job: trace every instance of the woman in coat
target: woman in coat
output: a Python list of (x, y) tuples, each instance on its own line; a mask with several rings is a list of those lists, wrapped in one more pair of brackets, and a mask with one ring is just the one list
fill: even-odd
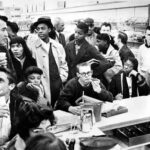
[(10, 54), (12, 58), (12, 60), (16, 73), (17, 79), (17, 83), (19, 83), (19, 82), (24, 80), (24, 71), (30, 66), (36, 66), (36, 62), (32, 56), (26, 44), (25, 40), (21, 37), (15, 36), (17, 37), (12, 38), (10, 42)]

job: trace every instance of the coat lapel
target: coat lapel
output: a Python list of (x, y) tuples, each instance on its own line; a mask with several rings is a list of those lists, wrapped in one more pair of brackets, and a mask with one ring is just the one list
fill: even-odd
[(86, 40), (85, 40), (78, 51), (78, 53), (75, 58), (75, 64), (78, 64), (83, 57), (84, 57), (87, 47)]

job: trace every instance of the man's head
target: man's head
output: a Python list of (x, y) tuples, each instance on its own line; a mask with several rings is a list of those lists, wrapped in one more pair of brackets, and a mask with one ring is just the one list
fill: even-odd
[(79, 82), (84, 86), (86, 86), (90, 84), (92, 77), (93, 72), (91, 68), (91, 64), (90, 66), (89, 64), (85, 62), (85, 63), (78, 64), (77, 67), (77, 77), (79, 78)]
[(97, 38), (97, 43), (96, 44), (98, 47), (99, 51), (104, 53), (105, 55), (109, 47), (110, 43), (110, 39), (108, 34), (99, 34), (98, 36), (97, 34), (96, 40)]
[(87, 35), (90, 36), (92, 35), (94, 31), (93, 32), (94, 28), (94, 20), (91, 18), (87, 18), (84, 20), (85, 24), (87, 24), (89, 29)]
[(43, 73), (43, 71), (39, 68), (35, 66), (32, 66), (28, 67), (25, 71), (25, 78), (28, 83), (32, 83), (38, 85), (42, 84), (41, 83), (41, 77)]
[(102, 23), (100, 30), (100, 33), (105, 33), (109, 35), (110, 35), (111, 31), (111, 24), (106, 22)]
[(6, 47), (8, 46), (8, 35), (7, 28), (7, 24), (3, 19), (2, 20), (0, 16), (0, 44)]
[(41, 40), (42, 39), (44, 41), (46, 41), (49, 37), (49, 33), (53, 30), (53, 26), (51, 22), (51, 19), (48, 17), (42, 17), (38, 19), (37, 22), (34, 23), (34, 25), (36, 29), (37, 33)]
[(10, 38), (16, 36), (19, 30), (19, 28), (16, 22), (12, 22), (8, 21), (7, 24), (7, 31)]
[(128, 40), (128, 38), (127, 34), (121, 31), (117, 32), (114, 34), (114, 40), (116, 45), (119, 45), (117, 46), (124, 44), (122, 45), (126, 45)]
[(150, 26), (147, 26), (145, 36), (146, 42), (149, 47), (150, 45)]
[(5, 68), (1, 67), (0, 68), (0, 98), (2, 96), (6, 96), (10, 94), (10, 91), (14, 89), (16, 81), (14, 76), (13, 76), (11, 71)]
[(55, 18), (55, 19), (53, 23), (54, 27), (55, 28), (57, 32), (63, 32), (64, 28), (64, 21), (59, 17)]
[(79, 23), (78, 23), (75, 29), (75, 39), (77, 43), (82, 43), (82, 42), (85, 38), (88, 32), (88, 27), (85, 23), (81, 22)]
[(132, 57), (129, 57), (125, 59), (123, 63), (124, 65), (123, 64), (124, 68), (124, 71), (128, 76), (129, 74), (132, 70), (136, 70), (137, 72), (138, 67), (138, 63), (137, 59)]

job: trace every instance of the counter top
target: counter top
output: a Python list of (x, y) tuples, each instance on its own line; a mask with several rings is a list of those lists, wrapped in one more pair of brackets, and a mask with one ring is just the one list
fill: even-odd
[(112, 102), (114, 103), (104, 103), (103, 108), (103, 109), (107, 109), (107, 107), (115, 107), (115, 105), (119, 105), (124, 106), (128, 108), (128, 112), (126, 113), (121, 114), (114, 116), (108, 118), (102, 117), (100, 122), (99, 122), (94, 125), (96, 126), (102, 130), (102, 131), (106, 131), (110, 130), (127, 126), (138, 124), (150, 121), (150, 96), (143, 96), (141, 97), (132, 98), (126, 99)]

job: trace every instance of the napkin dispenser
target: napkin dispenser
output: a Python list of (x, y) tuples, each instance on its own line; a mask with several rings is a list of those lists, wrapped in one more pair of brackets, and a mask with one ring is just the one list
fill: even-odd
[(102, 106), (103, 102), (102, 101), (88, 96), (84, 95), (82, 96), (76, 100), (76, 105), (84, 107), (89, 107), (89, 106), (93, 108), (94, 118), (95, 116), (95, 121), (97, 122), (101, 120), (101, 114)]

